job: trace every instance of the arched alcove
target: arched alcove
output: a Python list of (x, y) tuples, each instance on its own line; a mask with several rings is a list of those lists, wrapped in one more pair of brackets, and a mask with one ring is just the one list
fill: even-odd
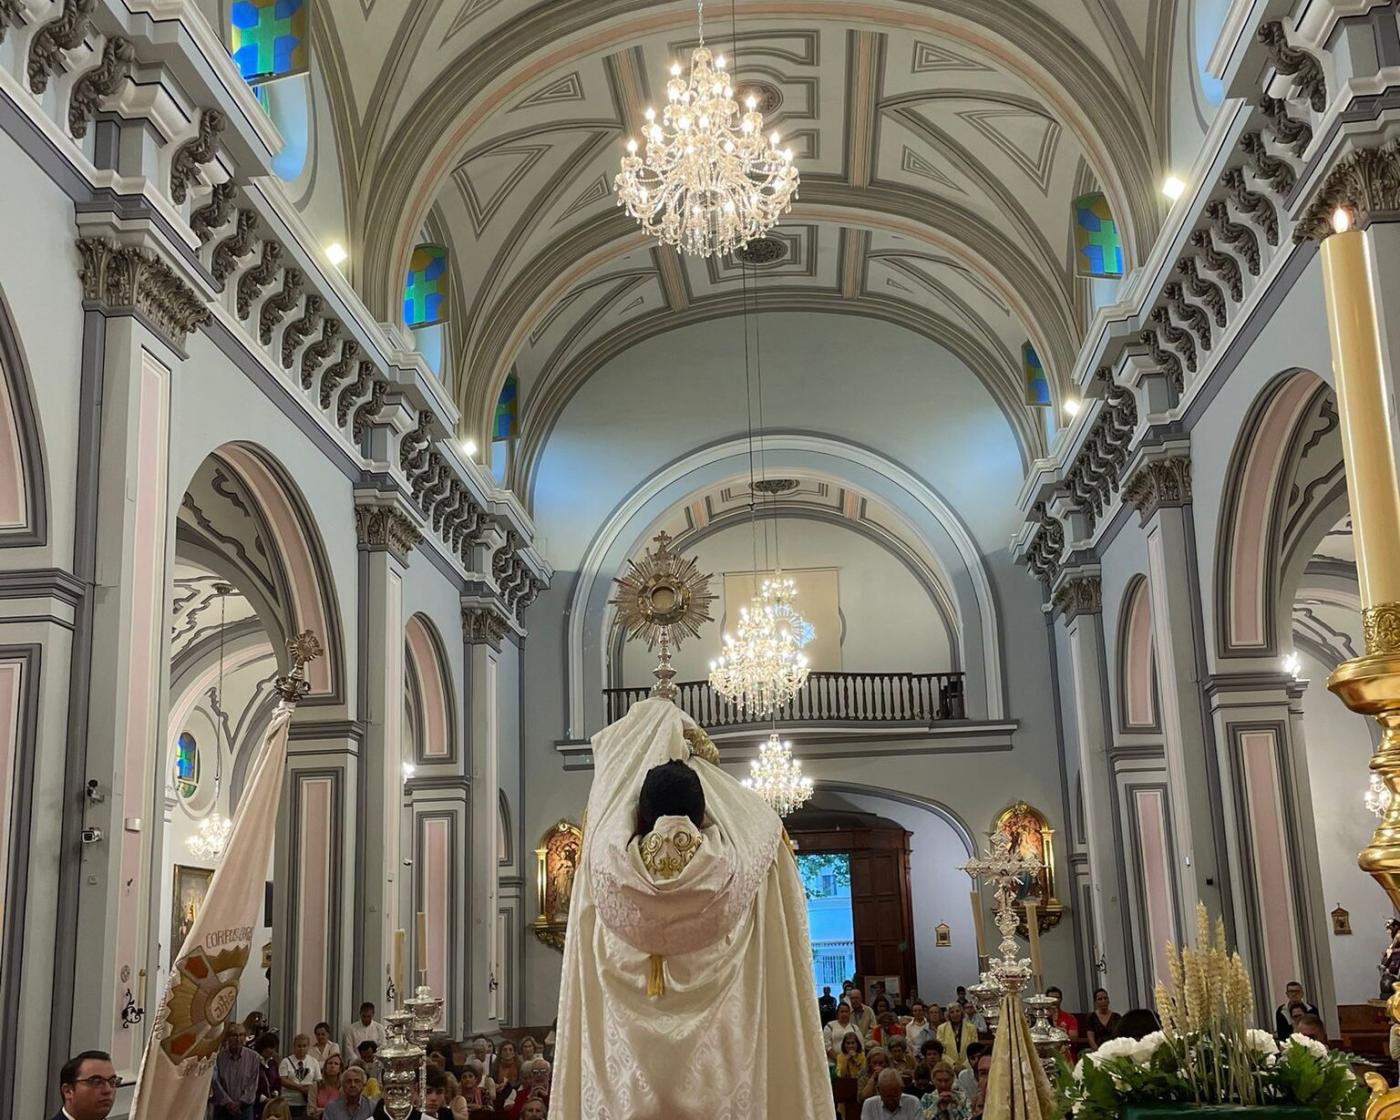
[(416, 763), (448, 762), (455, 756), (455, 708), (450, 674), (440, 638), (433, 623), (423, 614), (414, 614), (405, 626), (406, 655), (405, 660), (407, 698), (413, 713), (413, 736), (404, 740), (411, 745)]
[(1120, 617), (1120, 630), (1117, 656), (1120, 728), (1125, 731), (1148, 732), (1160, 730), (1155, 650), (1150, 595), (1146, 577), (1139, 575), (1131, 581), (1124, 595), (1124, 604)]
[(0, 292), (0, 548), (41, 545), (47, 542), (47, 484), (42, 442), (27, 369), (16, 330), (3, 296)]

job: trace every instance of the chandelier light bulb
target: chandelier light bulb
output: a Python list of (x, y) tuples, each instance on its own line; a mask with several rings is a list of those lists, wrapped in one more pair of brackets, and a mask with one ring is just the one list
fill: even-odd
[(199, 822), (199, 832), (187, 838), (186, 844), (188, 849), (195, 857), (206, 861), (217, 862), (222, 856), (232, 832), (233, 822), (215, 811)]
[(710, 686), (734, 705), (741, 716), (766, 717), (789, 702), (804, 685), (810, 672), (807, 658), (800, 651), (800, 645), (792, 623), (795, 613), (790, 616), (778, 600), (760, 595), (753, 598), (748, 607), (740, 609), (736, 636), (725, 635), (721, 656), (712, 663), (709, 679)]
[(715, 64), (717, 69), (722, 70), (726, 69), (726, 60), (725, 55), (721, 54), (715, 58)]
[(673, 62), (670, 71), (672, 77), (679, 77), (682, 72), (682, 68), (680, 62)]
[(627, 149), (630, 154), (635, 154), (638, 149), (638, 144), (636, 140), (628, 138)]
[(757, 108), (758, 103), (757, 99), (754, 95), (750, 94), (746, 99), (745, 103), (746, 107), (750, 112)]

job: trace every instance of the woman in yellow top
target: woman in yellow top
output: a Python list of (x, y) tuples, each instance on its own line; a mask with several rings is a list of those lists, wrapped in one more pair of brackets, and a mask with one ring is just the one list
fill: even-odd
[(935, 1037), (944, 1047), (944, 1059), (958, 1071), (968, 1067), (967, 1048), (978, 1039), (978, 1033), (975, 1027), (965, 1019), (962, 1006), (955, 1002), (948, 1004), (946, 1020), (938, 1027)]
[(866, 1069), (866, 1056), (862, 1051), (859, 1035), (849, 1030), (842, 1040), (841, 1047), (836, 1059), (835, 1076), (839, 1078), (851, 1078), (859, 1080), (864, 1076)]

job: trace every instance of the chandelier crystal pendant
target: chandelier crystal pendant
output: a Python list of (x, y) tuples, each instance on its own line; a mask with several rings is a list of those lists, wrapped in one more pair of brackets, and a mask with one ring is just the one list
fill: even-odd
[(698, 2), (699, 44), (693, 51), (687, 80), (679, 62), (673, 64), (661, 116), (648, 107), (643, 132), (646, 153), (641, 156), (637, 139), (630, 139), (615, 182), (618, 201), (648, 234), (689, 254), (707, 257), (726, 254), (769, 231), (790, 207), (800, 183), (790, 147), (779, 151), (780, 135), (766, 135), (756, 96), (749, 95), (741, 114), (723, 55), (716, 56), (704, 45), (703, 0)]
[(740, 716), (766, 717), (791, 700), (809, 677), (809, 666), (788, 623), (776, 616), (772, 606), (755, 596), (747, 607), (740, 609), (735, 635), (724, 634), (722, 656), (711, 662), (709, 680), (711, 687), (735, 705)]
[(801, 762), (793, 758), (791, 743), (780, 739), (775, 730), (760, 747), (760, 757), (751, 761), (751, 777), (742, 780), (742, 785), (757, 792), (781, 816), (786, 816), (801, 806), (812, 796), (813, 788), (812, 780), (801, 773)]
[(200, 821), (198, 833), (189, 837), (186, 842), (188, 850), (197, 858), (215, 863), (221, 858), (232, 832), (234, 822), (215, 811)]

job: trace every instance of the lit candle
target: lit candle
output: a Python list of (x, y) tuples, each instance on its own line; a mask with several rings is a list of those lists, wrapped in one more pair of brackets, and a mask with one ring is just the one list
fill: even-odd
[(970, 895), (977, 952), (979, 961), (988, 956), (985, 931), (981, 906), (980, 891), (973, 890)]
[(1351, 509), (1359, 580), (1363, 609), (1400, 602), (1400, 496), (1397, 492), (1397, 461), (1391, 434), (1391, 408), (1386, 387), (1367, 235), (1350, 227), (1350, 214), (1340, 207), (1334, 218), (1335, 232), (1321, 243), (1321, 258), (1349, 501)]
[(404, 954), (406, 941), (406, 932), (402, 928), (395, 931), (393, 957), (393, 982), (397, 997), (401, 1002), (404, 996), (403, 979)]
[(426, 972), (428, 966), (427, 961), (427, 936), (426, 913), (419, 911), (416, 916), (416, 967), (421, 972)]
[(1038, 923), (1038, 901), (1034, 899), (1027, 899), (1026, 904), (1026, 918), (1030, 950), (1031, 968), (1033, 977), (1037, 978), (1037, 983), (1042, 974), (1040, 943), (1040, 933)]

